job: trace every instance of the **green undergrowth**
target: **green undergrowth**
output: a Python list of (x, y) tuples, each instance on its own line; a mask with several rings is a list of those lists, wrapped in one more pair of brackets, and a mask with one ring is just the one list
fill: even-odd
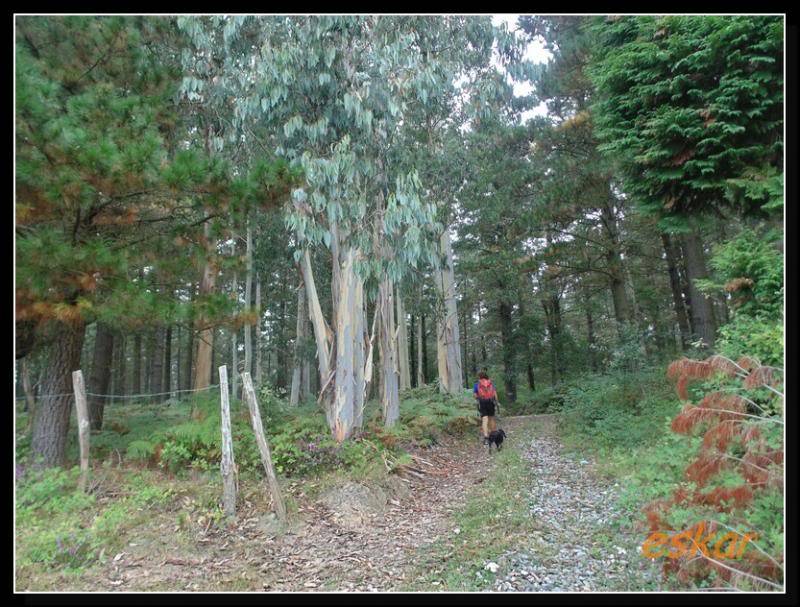
[[(92, 482), (105, 478), (89, 495), (78, 491), (78, 467), (37, 470), (30, 460), (30, 437), (22, 410), (17, 417), (16, 508), (17, 584), (29, 587), (37, 572), (58, 572), (70, 576), (114, 556), (134, 534), (146, 533), (151, 521), (166, 515), (178, 534), (190, 529), (200, 519), (224, 525), (219, 478), (221, 432), (218, 395), (209, 392), (204, 396), (171, 404), (133, 403), (107, 406), (103, 431), (91, 435)], [(324, 413), (314, 403), (293, 407), (266, 388), (259, 395), (261, 414), (275, 467), (283, 485), (298, 485), (310, 497), (323, 487), (350, 479), (382, 481), (392, 467), (409, 462), (408, 449), (432, 445), (448, 434), (458, 434), (477, 425), (473, 404), (468, 399), (440, 395), (433, 386), (403, 392), (398, 423), (390, 429), (383, 428), (379, 403), (367, 403), (362, 431), (340, 445), (333, 440)], [(263, 468), (246, 406), (237, 399), (230, 404), (234, 450), (242, 490), (240, 501), (246, 499), (247, 488), (258, 487), (256, 494), (263, 495)], [(78, 461), (77, 440), (71, 435), (67, 456), (72, 466)], [(285, 497), (290, 514), (296, 508), (289, 491)], [(177, 508), (178, 493), (193, 506)]]
[(559, 408), (559, 433), (567, 449), (596, 461), (599, 472), (619, 482), (622, 488), (620, 505), (638, 519), (643, 518), (641, 507), (648, 502), (668, 495), (682, 475), (696, 449), (696, 444), (669, 431), (671, 420), (680, 409), (680, 404), (662, 366), (632, 372), (618, 371), (603, 375), (595, 375), (572, 381), (561, 388), (563, 400)]
[[(96, 493), (86, 493), (78, 489), (79, 469), (75, 467), (68, 469), (54, 468), (39, 470), (18, 465), (16, 488), (16, 562), (18, 581), (41, 569), (55, 569), (76, 573), (98, 562), (105, 562), (131, 538), (134, 528), (149, 521), (149, 509), (162, 507), (172, 500), (173, 492), (171, 488), (158, 484), (149, 471), (131, 471), (124, 475), (115, 474), (109, 466), (104, 467), (115, 477), (113, 481), (114, 499), (98, 498)], [(106, 476), (102, 469), (94, 471), (97, 477)]]
[[(492, 588), (495, 575), (484, 568), (487, 562), (496, 559), (506, 551), (515, 547), (535, 529), (535, 520), (530, 516), (529, 502), (525, 497), (532, 481), (530, 466), (519, 449), (520, 445), (508, 444), (504, 449), (491, 455), (493, 464), (488, 466), (485, 480), (473, 487), (466, 502), (453, 516), (453, 527), (447, 539), (441, 539), (420, 549), (419, 574), (406, 590), (478, 591)], [(528, 431), (520, 428), (517, 433), (521, 435)]]

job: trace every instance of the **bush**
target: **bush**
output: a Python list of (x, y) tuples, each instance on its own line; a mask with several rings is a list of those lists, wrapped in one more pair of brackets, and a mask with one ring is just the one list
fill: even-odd
[(677, 406), (672, 396), (669, 384), (659, 369), (650, 369), (634, 373), (620, 373), (588, 377), (563, 388), (560, 424), (566, 434), (586, 439), (602, 447), (630, 448), (651, 442), (663, 433), (663, 420), (675, 413)]
[(781, 321), (769, 320), (762, 318), (753, 318), (739, 314), (729, 323), (720, 328), (720, 338), (717, 344), (719, 352), (730, 358), (735, 360), (745, 355), (749, 355), (759, 360), (762, 364), (782, 366), (784, 359), (784, 333)]
[(151, 442), (144, 440), (136, 440), (129, 444), (126, 450), (126, 458), (134, 461), (147, 462), (151, 461), (155, 455), (155, 447)]
[[(784, 462), (782, 417), (783, 379), (774, 368), (760, 366), (750, 358), (735, 362), (717, 355), (702, 361), (685, 359), (672, 362), (668, 371), (670, 378), (676, 381), (678, 394), (683, 401), (698, 400), (697, 404), (688, 403), (671, 423), (674, 433), (703, 438), (685, 471), (685, 481), (677, 484), (669, 497), (653, 501), (646, 510), (652, 531), (683, 529), (702, 522), (709, 531), (734, 531), (740, 535), (755, 531), (759, 536), (751, 543), (758, 548), (736, 555), (736, 562), (724, 565), (701, 552), (695, 558), (694, 551), (677, 558), (665, 559), (664, 571), (675, 572), (680, 581), (719, 584), (721, 580), (743, 590), (749, 590), (769, 587), (769, 581), (783, 585), (783, 492)], [(689, 381), (695, 384), (693, 391), (688, 389)], [(772, 406), (766, 406), (765, 399), (773, 401)]]

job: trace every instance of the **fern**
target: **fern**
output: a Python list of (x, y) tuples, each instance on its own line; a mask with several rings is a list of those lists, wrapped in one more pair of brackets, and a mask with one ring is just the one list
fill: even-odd
[[(723, 563), (701, 552), (676, 559), (665, 559), (664, 574), (673, 573), (683, 584), (715, 575), (734, 586), (773, 587), (783, 582), (782, 543), (774, 539), (782, 535), (781, 501), (769, 497), (783, 494), (783, 463), (782, 420), (772, 412), (781, 410), (779, 405), (767, 406), (764, 395), (753, 393), (768, 388), (767, 400), (782, 401), (782, 379), (779, 369), (762, 365), (750, 357), (742, 357), (736, 362), (718, 354), (701, 361), (683, 358), (668, 365), (667, 376), (675, 383), (679, 398), (689, 402), (688, 385), (702, 382), (694, 393), (708, 392), (695, 404), (688, 402), (671, 423), (673, 432), (688, 435), (700, 433), (703, 437), (698, 453), (685, 470), (686, 483), (676, 487), (670, 498), (652, 501), (644, 510), (652, 531), (672, 530), (674, 526), (669, 522), (679, 510), (683, 516), (703, 517), (703, 524), (708, 531), (716, 530), (722, 520), (737, 524), (740, 529), (751, 530), (754, 523), (766, 517), (772, 524), (771, 534), (760, 532), (761, 544), (753, 542), (754, 549), (744, 553), (735, 563)], [(768, 517), (759, 515), (759, 509), (769, 508), (771, 513)]]

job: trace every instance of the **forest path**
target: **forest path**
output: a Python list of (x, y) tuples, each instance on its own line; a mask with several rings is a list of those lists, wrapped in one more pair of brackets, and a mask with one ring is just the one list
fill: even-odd
[[(481, 443), (476, 428), (463, 436), (445, 436), (436, 446), (415, 450), (412, 472), (381, 486), (349, 482), (347, 490), (381, 496), (375, 508), (356, 513), (337, 507), (338, 502), (305, 495), (313, 483), (294, 483), (284, 488), (298, 506), (287, 527), (279, 531), (260, 484), (242, 488), (236, 522), (220, 527), (203, 520), (192, 520), (184, 531), (175, 526), (176, 514), (191, 497), (177, 497), (167, 511), (155, 513), (124, 551), (76, 576), (51, 578), (45, 589), (97, 591), (360, 591), (440, 590), (451, 587), (445, 578), (447, 566), (454, 563), (464, 569), (467, 583), (476, 579), (475, 563), (467, 563), (455, 517), (477, 492), (497, 494), (497, 487), (479, 485), (492, 476), (497, 460)], [(501, 418), (500, 425), (509, 432), (505, 449), (517, 450), (531, 466), (532, 484), (520, 494), (502, 493), (499, 500), (524, 499), (530, 512), (523, 532), (511, 538), (514, 548), (477, 568), (495, 568), (495, 576), (483, 576), (493, 591), (515, 591), (645, 589), (655, 579), (653, 566), (637, 552), (644, 536), (612, 530), (620, 516), (613, 506), (618, 487), (596, 475), (587, 460), (575, 460), (562, 452), (552, 414)]]
[(646, 532), (633, 529), (631, 523), (616, 505), (620, 490), (619, 485), (597, 473), (594, 462), (566, 453), (557, 433), (555, 414), (506, 418), (506, 425), (512, 435), (520, 422), (529, 419), (530, 434), (515, 437), (524, 458), (530, 463), (532, 480), (527, 499), (536, 528), (532, 533), (529, 546), (508, 552), (496, 560), (496, 576), (493, 589), (500, 591), (629, 591), (656, 590), (659, 583), (659, 566), (642, 557), (639, 549), (646, 536)]
[(154, 515), (145, 528), (137, 529), (138, 538), (121, 553), (69, 580), (59, 575), (46, 585), (50, 588), (91, 591), (368, 591), (389, 591), (407, 588), (414, 583), (417, 562), (430, 543), (454, 540), (452, 515), (464, 502), (474, 484), (483, 482), (490, 470), (476, 464), (477, 458), (487, 461), (490, 456), (479, 440), (477, 425), (467, 436), (446, 436), (432, 447), (415, 450), (412, 470), (401, 477), (392, 473), (389, 484), (345, 483), (346, 490), (358, 497), (360, 487), (382, 497), (373, 511), (354, 512), (335, 507), (330, 500), (306, 496), (314, 482), (294, 483), (283, 488), (298, 506), (286, 528), (279, 530), (260, 484), (241, 489), (236, 522), (220, 528), (204, 520), (191, 520), (187, 530), (177, 531), (175, 514), (189, 497), (178, 498), (168, 511)]

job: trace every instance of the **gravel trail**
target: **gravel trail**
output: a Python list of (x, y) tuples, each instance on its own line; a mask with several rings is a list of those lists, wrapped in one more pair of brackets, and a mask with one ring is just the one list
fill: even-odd
[[(618, 484), (603, 478), (594, 471), (592, 462), (566, 454), (554, 430), (554, 416), (535, 416), (533, 435), (527, 434), (522, 452), (532, 467), (533, 482), (528, 495), (530, 511), (538, 525), (529, 546), (524, 549), (505, 554), (494, 562), (486, 562), (487, 569), (496, 571), (495, 591), (644, 591), (659, 590), (659, 565), (642, 557), (639, 548), (645, 537), (644, 532), (633, 530), (626, 516), (615, 505), (621, 489)], [(509, 424), (514, 424), (514, 418), (508, 418)]]

